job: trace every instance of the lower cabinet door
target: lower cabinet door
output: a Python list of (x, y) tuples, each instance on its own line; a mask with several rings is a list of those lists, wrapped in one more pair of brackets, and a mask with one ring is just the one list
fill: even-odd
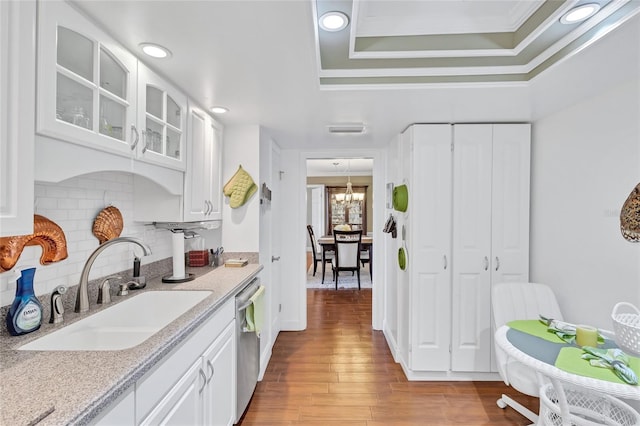
[(203, 424), (203, 413), (202, 406), (203, 391), (206, 384), (206, 377), (201, 367), (202, 365), (200, 357), (189, 369), (180, 380), (141, 423), (141, 425), (198, 425)]
[(235, 421), (236, 392), (235, 355), (235, 323), (231, 322), (225, 330), (207, 350), (203, 356), (203, 368), (207, 373), (207, 386), (205, 391), (204, 402), (205, 424), (214, 426), (233, 425)]

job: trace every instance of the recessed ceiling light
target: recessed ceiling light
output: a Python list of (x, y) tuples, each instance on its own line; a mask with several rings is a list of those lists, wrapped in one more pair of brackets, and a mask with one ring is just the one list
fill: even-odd
[(560, 22), (564, 24), (572, 24), (580, 22), (585, 20), (592, 16), (600, 10), (600, 5), (596, 3), (588, 3), (576, 7), (570, 10), (561, 17)]
[(210, 110), (212, 113), (219, 114), (223, 114), (227, 112), (228, 112), (228, 108), (221, 106), (213, 106), (215, 107), (211, 107)]
[(158, 58), (166, 58), (171, 56), (171, 52), (166, 48), (162, 46), (156, 44), (150, 43), (141, 43), (140, 46), (144, 53), (151, 57)]
[(321, 16), (319, 20), (319, 24), (322, 29), (326, 31), (333, 32), (339, 31), (347, 27), (349, 20), (346, 14), (338, 11), (333, 11), (325, 13)]

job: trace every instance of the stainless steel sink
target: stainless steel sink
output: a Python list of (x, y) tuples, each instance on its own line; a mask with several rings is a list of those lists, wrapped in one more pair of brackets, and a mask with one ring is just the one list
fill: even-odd
[(210, 295), (212, 291), (149, 291), (135, 296), (33, 341), (18, 348), (18, 350), (63, 351), (86, 351), (119, 350), (130, 348), (140, 344)]

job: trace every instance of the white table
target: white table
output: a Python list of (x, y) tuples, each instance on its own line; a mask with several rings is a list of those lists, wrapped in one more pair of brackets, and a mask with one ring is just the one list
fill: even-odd
[(495, 334), (495, 342), (508, 356), (537, 371), (549, 379), (557, 389), (559, 385), (558, 381), (567, 383), (597, 392), (603, 392), (609, 395), (629, 400), (640, 401), (640, 385), (635, 386), (626, 384), (610, 382), (605, 380), (587, 377), (565, 371), (551, 364), (542, 361), (524, 352), (519, 348), (513, 345), (506, 335), (511, 328), (505, 325), (499, 328)]

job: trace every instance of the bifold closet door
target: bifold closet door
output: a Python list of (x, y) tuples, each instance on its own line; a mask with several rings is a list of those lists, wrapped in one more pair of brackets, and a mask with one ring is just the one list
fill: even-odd
[(493, 124), (472, 124), (470, 125), (454, 125), (453, 170), (453, 246), (451, 367), (452, 371), (490, 371), (492, 338), (490, 320), (491, 248), (492, 196), (492, 156)]
[(451, 271), (451, 125), (416, 125), (409, 128), (411, 145), (411, 174), (409, 206), (411, 218), (408, 246), (408, 263), (411, 276), (410, 301), (411, 307), (410, 368), (415, 371), (448, 371), (450, 367), (450, 355), (449, 350), (451, 327), (450, 277)]

